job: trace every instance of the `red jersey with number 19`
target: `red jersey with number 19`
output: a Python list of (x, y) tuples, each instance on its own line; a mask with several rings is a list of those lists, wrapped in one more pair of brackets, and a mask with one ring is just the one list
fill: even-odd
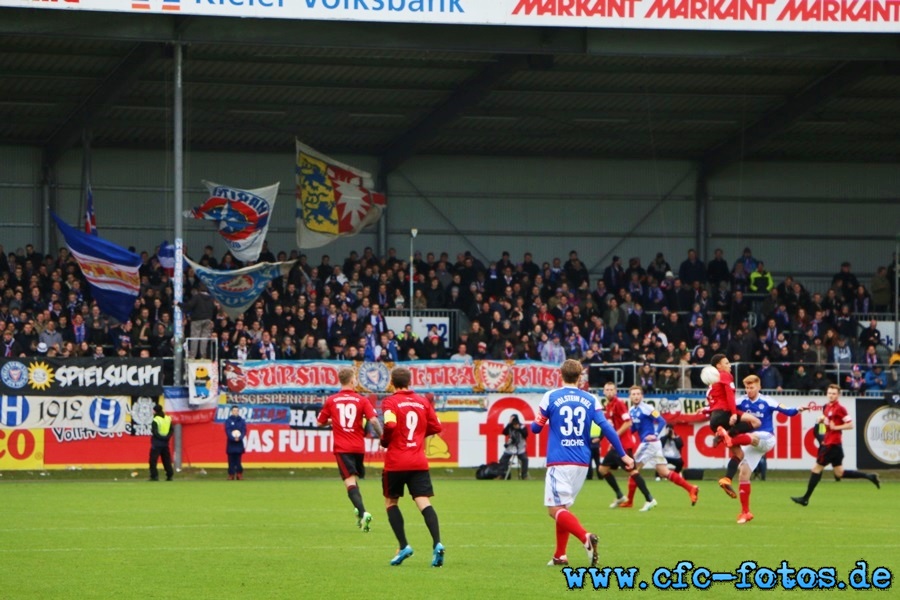
[(342, 390), (327, 398), (318, 416), (319, 425), (325, 425), (330, 418), (332, 422), (333, 444), (334, 453), (347, 453), (356, 454), (365, 452), (365, 438), (364, 419), (370, 420), (376, 417), (376, 413), (369, 399), (362, 395), (348, 390)]
[(389, 439), (383, 469), (388, 472), (428, 470), (429, 466), (425, 452), (425, 438), (440, 432), (442, 427), (431, 402), (409, 390), (399, 390), (384, 400), (383, 407), (385, 432)]

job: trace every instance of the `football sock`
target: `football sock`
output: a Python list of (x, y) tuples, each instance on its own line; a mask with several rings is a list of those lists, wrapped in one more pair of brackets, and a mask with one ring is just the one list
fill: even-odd
[(555, 522), (556, 548), (554, 557), (560, 558), (566, 555), (567, 551), (567, 545), (569, 537), (569, 533), (558, 520)]
[(811, 473), (808, 485), (808, 488), (804, 496), (805, 499), (808, 500), (821, 479), (822, 475), (821, 473)]
[(725, 477), (732, 480), (734, 479), (738, 469), (739, 465), (739, 461), (735, 458), (731, 457), (727, 465)]
[(743, 446), (752, 444), (752, 438), (749, 434), (745, 433), (740, 434), (732, 437), (732, 441), (733, 445), (739, 445)]
[(432, 505), (427, 507), (421, 511), (426, 525), (433, 539), (433, 547), (441, 542), (438, 517)]
[(557, 512), (556, 517), (557, 524), (561, 526), (569, 533), (577, 538), (583, 543), (586, 537), (587, 533), (575, 516), (567, 510), (564, 509)]
[(407, 539), (405, 534), (404, 521), (402, 514), (398, 506), (395, 505), (388, 508), (387, 513), (389, 523), (398, 541), (400, 549), (405, 548), (408, 544)]
[(750, 513), (750, 502), (751, 486), (750, 482), (740, 482), (739, 487), (739, 496), (742, 508), (742, 513)]
[(604, 479), (613, 490), (616, 494), (616, 498), (622, 497), (622, 492), (620, 488), (614, 475), (610, 472), (605, 475)]
[(628, 485), (628, 501), (630, 504), (633, 500), (637, 486), (635, 479), (637, 475), (629, 476)]
[(645, 481), (640, 474), (635, 474), (633, 479), (637, 487), (641, 492), (645, 498), (648, 502), (654, 500), (648, 489)]
[(347, 489), (347, 493), (350, 500), (353, 505), (357, 510), (361, 518), (365, 510), (362, 498), (358, 486), (354, 485)]
[(667, 477), (668, 480), (681, 487), (689, 492), (691, 492), (694, 486), (690, 484), (679, 474), (673, 471), (670, 471)]
[(842, 476), (843, 478), (852, 479), (868, 479), (869, 475), (865, 473), (859, 471), (853, 470), (845, 470)]

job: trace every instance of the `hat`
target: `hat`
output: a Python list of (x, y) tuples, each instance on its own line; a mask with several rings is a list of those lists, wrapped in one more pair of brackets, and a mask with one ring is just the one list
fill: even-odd
[(668, 278), (674, 278), (674, 274), (672, 271), (668, 271), (665, 273), (665, 277)]
[(857, 372), (861, 371), (860, 370), (860, 366), (857, 364), (856, 364), (852, 366), (852, 371)]
[(551, 339), (560, 339), (560, 337), (559, 333), (554, 333), (551, 335)]
[(37, 348), (37, 352), (43, 354), (47, 352), (48, 351), (48, 347), (46, 343), (42, 342), (38, 344)]
[(720, 319), (718, 322), (719, 325), (723, 325), (727, 323), (726, 322), (724, 319)]
[(487, 348), (487, 346), (486, 342), (483, 341), (478, 343), (478, 348)]

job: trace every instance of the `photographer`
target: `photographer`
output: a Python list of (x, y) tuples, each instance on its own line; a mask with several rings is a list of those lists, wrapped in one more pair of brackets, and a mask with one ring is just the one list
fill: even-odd
[(659, 438), (663, 449), (663, 455), (668, 463), (673, 466), (675, 473), (681, 473), (684, 465), (684, 461), (682, 457), (682, 449), (684, 444), (683, 440), (675, 431), (674, 426), (669, 425), (666, 434)]
[(510, 419), (508, 424), (503, 428), (503, 433), (506, 437), (504, 451), (499, 461), (504, 473), (508, 470), (510, 461), (513, 455), (518, 457), (520, 465), (520, 479), (528, 479), (528, 457), (526, 451), (526, 441), (528, 433), (527, 429), (523, 427), (518, 415), (514, 414)]

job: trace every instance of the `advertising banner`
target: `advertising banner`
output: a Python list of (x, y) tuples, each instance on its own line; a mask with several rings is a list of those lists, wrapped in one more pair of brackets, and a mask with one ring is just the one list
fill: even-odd
[[(529, 394), (489, 395), (487, 413), (469, 412), (459, 413), (459, 427), (460, 467), (474, 467), (499, 460), (503, 449), (503, 428), (516, 413), (525, 424), (534, 420), (542, 394)], [(714, 436), (706, 420), (697, 414), (706, 403), (698, 396), (647, 396), (646, 400), (658, 408), (685, 441), (683, 452), (686, 468), (724, 468), (727, 463), (725, 445), (713, 446)], [(777, 413), (775, 420), (776, 447), (768, 456), (770, 469), (809, 469), (812, 465), (819, 449), (811, 429), (822, 412), (824, 397), (791, 396), (778, 398), (784, 405), (794, 407), (809, 406), (811, 410), (791, 419)], [(542, 432), (541, 436), (529, 435), (527, 440), (530, 465), (542, 468), (546, 463), (546, 435)], [(856, 468), (857, 458), (856, 441), (852, 431), (844, 435), (844, 466), (851, 469)], [(856, 406), (853, 399), (843, 398), (842, 403), (855, 423)]]
[[(368, 362), (358, 363), (339, 361), (226, 361), (223, 369), (225, 386), (228, 392), (235, 394), (336, 392), (340, 387), (337, 372), (347, 366), (356, 368), (361, 392), (390, 392), (390, 372), (395, 363)], [(409, 369), (412, 375), (411, 387), (435, 393), (456, 393), (467, 394), (489, 392), (519, 392), (542, 391), (562, 385), (558, 366), (535, 361), (501, 361), (479, 360), (472, 363), (453, 361), (421, 361), (396, 363)]]
[(143, 358), (71, 358), (61, 359), (37, 356), (29, 357), (0, 359), (0, 393), (11, 395), (73, 396), (78, 395), (148, 395), (157, 396), (162, 393), (163, 379), (163, 359)]
[[(101, 432), (81, 428), (69, 429), (55, 428), (44, 430), (16, 429), (12, 430), (0, 429), (0, 469), (6, 470), (86, 468), (125, 468), (146, 469), (150, 445), (150, 425), (136, 424), (122, 432)], [(241, 407), (242, 414), (249, 414), (255, 422), (249, 421), (243, 460), (245, 467), (332, 467), (336, 465), (333, 453), (333, 437), (330, 429), (310, 429), (307, 422), (315, 413), (297, 412), (303, 419), (292, 425), (290, 407)], [(225, 430), (222, 422), (210, 422), (184, 425), (182, 462), (185, 467), (227, 467)], [(442, 413), (440, 417), (444, 430), (426, 439), (426, 453), (433, 468), (458, 466), (459, 452), (457, 413)], [(383, 464), (383, 450), (375, 437), (366, 440), (366, 464), (379, 469)]]
[(856, 400), (856, 411), (855, 436), (859, 454), (857, 464), (860, 469), (875, 469), (900, 468), (900, 406), (885, 403), (882, 399), (861, 398)]
[(11, 396), (1, 395), (0, 400), (0, 428), (12, 429), (80, 428), (104, 432), (119, 432), (125, 430), (125, 423), (130, 407), (130, 398), (122, 396), (106, 397), (84, 396), (57, 397), (41, 396)]
[(487, 25), (525, 25), (549, 27), (614, 28), (704, 30), (831, 32), (873, 32), (896, 33), (900, 18), (898, 0), (301, 0), (0, 0), (0, 6), (124, 12), (140, 14), (173, 14), (224, 17)]

